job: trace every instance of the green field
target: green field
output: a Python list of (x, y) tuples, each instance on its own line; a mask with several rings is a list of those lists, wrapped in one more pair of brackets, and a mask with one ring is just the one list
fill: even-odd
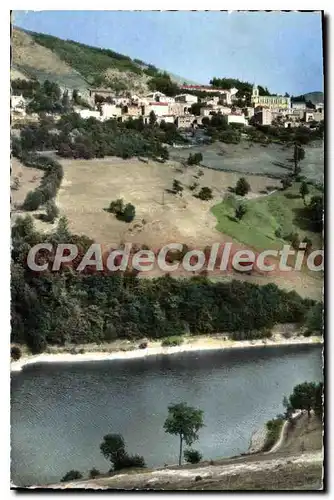
[[(309, 231), (307, 228), (307, 221), (303, 212), (305, 208), (304, 203), (299, 194), (300, 183), (296, 183), (291, 187), (284, 191), (277, 191), (271, 195), (265, 196), (255, 199), (242, 201), (241, 197), (236, 198), (234, 195), (226, 195), (223, 201), (212, 208), (212, 212), (216, 217), (218, 222), (216, 228), (223, 233), (232, 237), (236, 240), (249, 246), (259, 250), (270, 249), (281, 249), (283, 244), (288, 244), (285, 240), (276, 236), (275, 231), (280, 228), (283, 236), (293, 232), (299, 234), (300, 238), (307, 237), (312, 240), (313, 248), (321, 248), (321, 234)], [(235, 207), (241, 202), (245, 204), (247, 212), (240, 222), (235, 219)], [(312, 196), (320, 193), (316, 187), (309, 185), (310, 194), (306, 198), (307, 204)]]

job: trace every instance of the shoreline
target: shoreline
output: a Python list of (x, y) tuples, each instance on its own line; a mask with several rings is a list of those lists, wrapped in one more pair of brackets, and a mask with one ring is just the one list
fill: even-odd
[(188, 352), (198, 352), (222, 350), (252, 348), (253, 347), (278, 347), (294, 345), (324, 344), (322, 338), (317, 336), (303, 337), (299, 336), (288, 339), (278, 335), (273, 339), (246, 340), (242, 341), (225, 340), (221, 338), (207, 336), (186, 338), (182, 345), (170, 347), (163, 347), (160, 342), (155, 341), (149, 342), (149, 346), (143, 349), (136, 347), (130, 350), (110, 350), (109, 352), (99, 351), (94, 351), (75, 354), (67, 352), (51, 353), (43, 353), (35, 355), (22, 356), (18, 361), (11, 361), (10, 366), (10, 372), (20, 372), (25, 366), (43, 363), (71, 363), (95, 361), (108, 361), (145, 358), (149, 356), (169, 355)]

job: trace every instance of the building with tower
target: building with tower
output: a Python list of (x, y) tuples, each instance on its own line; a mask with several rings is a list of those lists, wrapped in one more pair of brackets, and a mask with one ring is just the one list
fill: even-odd
[(290, 97), (280, 96), (260, 96), (258, 87), (254, 85), (253, 87), (251, 101), (252, 105), (255, 107), (259, 106), (273, 110), (275, 109), (279, 110), (280, 109), (291, 109), (291, 101)]

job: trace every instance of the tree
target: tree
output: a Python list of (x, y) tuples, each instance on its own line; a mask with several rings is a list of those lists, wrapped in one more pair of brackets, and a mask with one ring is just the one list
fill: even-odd
[(134, 219), (135, 215), (135, 206), (130, 203), (129, 203), (125, 205), (123, 213), (121, 217), (124, 221), (129, 223)]
[(295, 410), (305, 410), (308, 412), (308, 416), (310, 416), (311, 409), (314, 409), (315, 404), (315, 400), (316, 390), (317, 386), (315, 382), (305, 382), (294, 387), (293, 391), (289, 398), (290, 406)]
[(125, 454), (125, 442), (123, 436), (119, 434), (108, 434), (103, 437), (103, 441), (100, 445), (100, 450), (104, 457), (111, 462), (115, 469), (115, 464), (120, 461), (121, 456)]
[(183, 441), (189, 446), (194, 442), (198, 440), (198, 431), (204, 426), (203, 419), (203, 411), (187, 405), (186, 403), (172, 404), (168, 408), (168, 416), (164, 424), (164, 429), (166, 433), (179, 436), (180, 441), (179, 456), (179, 466), (182, 462), (182, 453)]
[(317, 417), (322, 418), (323, 414), (323, 384), (321, 381), (317, 386), (315, 392), (315, 394), (314, 411)]
[(205, 201), (207, 201), (213, 198), (212, 191), (212, 189), (208, 187), (202, 187), (200, 191), (199, 192), (196, 197)]
[(99, 470), (94, 467), (89, 471), (89, 476), (91, 479), (95, 479), (97, 477), (101, 474)]
[(109, 206), (109, 211), (110, 213), (114, 213), (116, 215), (122, 214), (124, 211), (124, 203), (123, 199), (118, 199), (116, 200), (111, 202)]
[(294, 175), (296, 176), (299, 174), (300, 170), (299, 166), (299, 162), (305, 158), (305, 151), (296, 141), (294, 144), (294, 151), (293, 155), (294, 165)]
[(319, 195), (317, 195), (312, 197), (307, 207), (308, 209), (310, 219), (312, 226), (314, 230), (319, 232), (322, 230), (323, 222), (323, 196)]
[(61, 103), (63, 107), (63, 111), (66, 112), (70, 109), (70, 102), (68, 92), (68, 90), (65, 90), (62, 97)]
[(305, 195), (306, 197), (309, 193), (309, 189), (308, 184), (304, 181), (303, 181), (300, 187), (300, 193), (305, 205)]
[(12, 346), (11, 349), (11, 359), (15, 361), (19, 360), (20, 359), (22, 354), (21, 349), (17, 346)]
[(145, 461), (143, 457), (139, 455), (130, 455), (126, 452), (125, 448), (125, 444), (123, 436), (119, 434), (109, 434), (104, 436), (103, 441), (100, 446), (100, 450), (104, 457), (112, 463), (113, 469), (114, 471), (119, 470), (124, 468), (137, 467), (146, 467)]
[(173, 185), (172, 190), (175, 194), (182, 193), (183, 189), (184, 189), (179, 180), (174, 179), (173, 181)]
[(308, 332), (322, 334), (323, 332), (323, 304), (320, 302), (315, 305), (307, 312), (305, 325), (307, 329)]
[(237, 182), (235, 190), (235, 193), (240, 196), (245, 196), (250, 190), (250, 186), (247, 180), (243, 177), (241, 177)]
[(28, 193), (23, 203), (23, 206), (24, 210), (32, 211), (36, 210), (42, 205), (44, 201), (44, 197), (42, 192), (38, 189), (36, 189), (36, 190), (28, 192)]
[(187, 463), (195, 464), (201, 461), (202, 457), (202, 455), (198, 450), (188, 449), (184, 451), (184, 458)]
[(161, 157), (164, 162), (169, 159), (169, 153), (167, 149), (168, 148), (162, 148), (161, 153)]
[(287, 176), (282, 179), (281, 178), (282, 189), (285, 190), (290, 187), (292, 186), (292, 180), (291, 178)]
[(236, 219), (241, 220), (247, 212), (247, 209), (245, 205), (244, 204), (240, 204), (236, 209), (235, 211), (235, 215)]
[(59, 211), (54, 201), (55, 200), (49, 200), (46, 204), (46, 217), (45, 217), (47, 221), (53, 223), (58, 216), (59, 215)]
[(198, 165), (202, 162), (203, 158), (203, 157), (202, 153), (196, 153), (192, 154), (190, 153), (187, 160), (187, 164), (190, 165)]
[(65, 474), (61, 480), (61, 482), (64, 482), (77, 480), (82, 479), (83, 476), (82, 475), (79, 471), (73, 470), (71, 470)]
[(153, 110), (152, 110), (149, 115), (149, 125), (153, 127), (156, 124), (157, 120), (156, 114), (155, 114)]

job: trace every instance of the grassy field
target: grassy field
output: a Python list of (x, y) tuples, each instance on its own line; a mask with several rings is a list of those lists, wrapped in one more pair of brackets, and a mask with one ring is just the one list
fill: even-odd
[[(239, 204), (241, 199), (228, 194), (222, 202), (212, 208), (212, 213), (216, 216), (218, 223), (216, 227), (221, 232), (230, 236), (234, 239), (249, 246), (259, 250), (268, 249), (281, 249), (282, 245), (287, 243), (283, 239), (276, 236), (275, 231), (280, 228), (283, 236), (296, 231), (300, 237), (307, 237), (311, 239), (315, 249), (321, 247), (321, 237), (319, 233), (312, 232), (304, 229), (303, 218), (304, 204), (302, 199), (299, 194), (300, 183), (295, 183), (292, 187), (284, 191), (279, 190), (270, 195), (244, 201), (248, 211), (240, 222), (235, 219), (235, 207)], [(310, 193), (306, 199), (308, 201), (312, 195), (319, 194), (319, 190), (310, 185)]]

